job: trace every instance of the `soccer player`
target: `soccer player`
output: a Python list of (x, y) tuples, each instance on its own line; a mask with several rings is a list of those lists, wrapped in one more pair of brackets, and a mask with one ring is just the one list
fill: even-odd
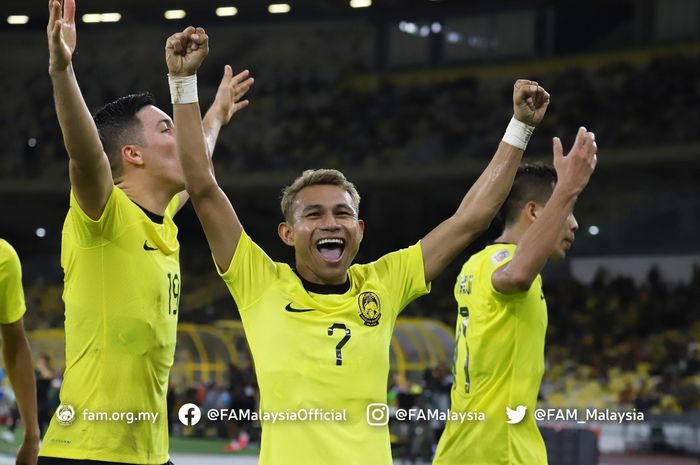
[[(179, 245), (173, 216), (187, 198), (181, 166), (177, 156), (174, 126), (169, 116), (154, 106), (148, 94), (130, 95), (109, 104), (97, 112), (93, 121), (82, 97), (71, 63), (76, 44), (75, 0), (49, 1), (50, 17), (47, 28), (49, 51), (49, 73), (52, 79), (56, 110), (69, 158), (70, 207), (63, 227), (61, 261), (65, 276), (64, 300), (65, 307), (66, 365), (60, 396), (61, 403), (42, 442), (39, 462), (43, 464), (99, 461), (140, 464), (161, 464), (169, 461), (166, 396), (169, 374), (174, 358), (180, 289)], [(208, 161), (219, 130), (243, 104), (233, 103), (252, 83), (241, 74), (234, 78), (228, 67), (214, 103), (205, 118)], [(131, 423), (111, 417), (142, 412), (157, 414), (156, 420)], [(98, 419), (102, 413), (111, 419)]]
[(0, 331), (2, 335), (3, 357), (6, 371), (13, 388), (25, 431), (23, 443), (17, 453), (16, 460), (16, 465), (36, 465), (40, 434), (38, 423), (35, 381), (31, 353), (24, 329), (23, 316), (26, 310), (22, 285), (22, 275), (20, 261), (13, 247), (4, 240), (0, 239)]
[(295, 267), (273, 261), (247, 236), (228, 198), (218, 185), (208, 163), (193, 78), (208, 49), (208, 38), (202, 29), (189, 28), (167, 39), (166, 55), (173, 98), (177, 141), (187, 186), (219, 270), (237, 304), (256, 367), (262, 411), (311, 417), (305, 422), (263, 420), (260, 465), (368, 464), (391, 465), (389, 432), (387, 426), (370, 426), (366, 420), (367, 405), (386, 402), (386, 386), (389, 369), (389, 350), (394, 323), (400, 311), (414, 299), (428, 292), (432, 281), (454, 257), (487, 227), (510, 189), (529, 134), (541, 120), (550, 101), (547, 92), (532, 81), (517, 81), (513, 92), (515, 115), (506, 136), (510, 143), (502, 142), (488, 167), (467, 194), (456, 213), (411, 247), (389, 254), (370, 264), (351, 266), (363, 236), (364, 222), (358, 218), (359, 196), (354, 186), (337, 170), (308, 170), (285, 189), (281, 204), (284, 220), (277, 228), (281, 240), (295, 250)]
[(581, 127), (571, 150), (565, 158), (559, 138), (554, 139), (554, 169), (544, 165), (525, 165), (518, 170), (511, 192), (503, 206), (505, 229), (496, 242), (470, 258), (463, 267), (456, 283), (454, 291), (458, 306), (454, 371), (455, 380), (451, 394), (451, 410), (461, 412), (484, 412), (486, 419), (481, 422), (464, 422), (448, 421), (436, 451), (434, 465), (547, 465), (547, 456), (545, 446), (533, 416), (544, 368), (544, 346), (547, 323), (547, 310), (539, 274), (548, 259), (562, 260), (572, 245), (578, 225), (573, 214), (575, 202), (587, 184), (597, 162), (595, 136)]

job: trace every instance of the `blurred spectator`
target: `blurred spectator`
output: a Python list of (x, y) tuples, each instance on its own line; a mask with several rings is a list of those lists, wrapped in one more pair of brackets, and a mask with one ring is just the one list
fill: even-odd
[(54, 386), (54, 381), (56, 377), (55, 371), (52, 366), (50, 356), (45, 353), (41, 353), (37, 358), (35, 374), (36, 380), (38, 421), (42, 436), (47, 428), (55, 409), (58, 405), (57, 399), (58, 395)]

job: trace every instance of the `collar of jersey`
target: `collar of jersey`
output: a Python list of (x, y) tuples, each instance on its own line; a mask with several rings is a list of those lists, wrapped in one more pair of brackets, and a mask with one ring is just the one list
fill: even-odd
[(343, 294), (347, 292), (351, 287), (351, 283), (349, 275), (348, 278), (344, 283), (336, 285), (329, 285), (313, 283), (306, 280), (293, 268), (294, 273), (298, 276), (305, 290), (308, 292), (319, 294)]
[(149, 211), (140, 205), (138, 203), (134, 202), (146, 215), (151, 221), (156, 223), (159, 224), (163, 224), (164, 220), (164, 216), (158, 215), (154, 213)]

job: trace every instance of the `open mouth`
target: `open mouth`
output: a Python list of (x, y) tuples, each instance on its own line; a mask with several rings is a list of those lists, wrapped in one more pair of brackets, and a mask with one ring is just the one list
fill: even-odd
[(317, 249), (324, 260), (331, 262), (337, 262), (342, 256), (345, 246), (345, 241), (340, 238), (326, 238), (324, 239), (320, 239), (316, 244)]

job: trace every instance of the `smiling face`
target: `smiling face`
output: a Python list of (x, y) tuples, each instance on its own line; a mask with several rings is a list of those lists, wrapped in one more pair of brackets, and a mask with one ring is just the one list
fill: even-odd
[(358, 219), (358, 210), (349, 192), (339, 186), (326, 184), (318, 184), (305, 187), (297, 193), (292, 204), (291, 218), (279, 225), (278, 232), (283, 241), (295, 249), (296, 268), (300, 275), (310, 282), (321, 284), (343, 284), (347, 278), (347, 271), (358, 251), (364, 233), (364, 222)]

